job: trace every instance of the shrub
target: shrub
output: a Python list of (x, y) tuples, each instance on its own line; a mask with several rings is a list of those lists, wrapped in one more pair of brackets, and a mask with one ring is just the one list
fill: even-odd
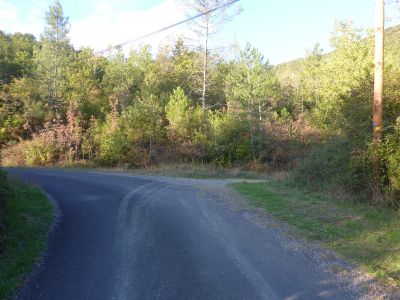
[(107, 166), (114, 166), (118, 164), (122, 163), (124, 153), (127, 143), (126, 136), (123, 132), (119, 127), (119, 120), (114, 118), (109, 117), (104, 124), (99, 125), (96, 129), (96, 142), (98, 150), (96, 156), (96, 160), (100, 165)]
[(173, 91), (167, 104), (165, 110), (167, 121), (168, 121), (167, 132), (168, 139), (171, 145), (173, 145), (176, 151), (176, 155), (180, 158), (181, 161), (203, 161), (205, 155), (207, 142), (209, 138), (209, 125), (208, 112), (204, 112), (199, 106), (195, 106), (192, 101), (185, 94), (182, 88), (178, 87)]
[(51, 164), (55, 162), (57, 158), (58, 153), (54, 137), (52, 132), (45, 132), (39, 135), (36, 135), (30, 140), (21, 141), (20, 143), (11, 146), (7, 148), (2, 151), (2, 165), (7, 166), (43, 166)]
[[(349, 181), (349, 186), (352, 192), (358, 195), (363, 195), (362, 199), (370, 201), (377, 206), (385, 206), (393, 208), (398, 208), (400, 203), (399, 200), (400, 190), (396, 183), (399, 177), (398, 170), (399, 153), (396, 148), (393, 152), (390, 149), (391, 154), (388, 153), (389, 148), (387, 143), (376, 144), (370, 143), (365, 149), (359, 150), (353, 153), (352, 159), (350, 164), (350, 168), (353, 180)], [(378, 167), (379, 172), (375, 176), (374, 165)]]
[(21, 141), (20, 143), (12, 145), (7, 148), (4, 148), (1, 153), (1, 164), (4, 166), (25, 166), (25, 156), (24, 151), (26, 142)]
[(336, 138), (328, 141), (325, 144), (312, 146), (312, 148), (303, 160), (298, 164), (293, 173), (292, 178), (294, 181), (301, 185), (306, 185), (312, 188), (317, 189), (325, 188), (340, 185), (347, 186), (349, 181), (351, 178), (350, 165), (352, 148), (349, 142), (343, 139)]
[(208, 152), (210, 157), (217, 165), (228, 166), (240, 162), (249, 161), (252, 156), (251, 146), (249, 138), (249, 126), (247, 122), (240, 120), (236, 117), (230, 114), (215, 114), (211, 116), (211, 133), (212, 137), (209, 146), (209, 150)]
[(45, 134), (35, 137), (31, 140), (26, 142), (26, 148), (24, 149), (25, 161), (27, 166), (44, 166), (53, 163), (56, 159), (57, 151), (55, 143), (54, 138), (50, 132), (49, 134)]
[[(297, 166), (292, 175), (292, 181), (299, 185), (305, 185), (314, 189), (335, 189), (340, 188), (357, 195), (359, 200), (372, 202), (372, 204), (379, 206), (386, 206), (398, 209), (400, 205), (400, 130), (396, 129), (393, 133), (389, 134), (385, 137), (385, 141), (380, 144), (369, 143), (364, 146), (357, 145), (344, 139), (334, 139), (329, 141), (322, 145), (314, 146), (307, 155)], [(379, 171), (379, 177), (374, 176), (374, 167), (375, 163), (378, 167)]]
[(394, 128), (394, 132), (388, 135), (385, 140), (385, 152), (387, 171), (387, 175), (389, 183), (389, 190), (395, 194), (399, 199), (400, 195), (400, 117), (399, 117)]

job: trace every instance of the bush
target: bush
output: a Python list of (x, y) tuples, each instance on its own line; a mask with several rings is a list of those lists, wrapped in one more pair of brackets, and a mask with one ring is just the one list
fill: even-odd
[[(384, 137), (383, 143), (377, 144), (370, 143), (366, 148), (353, 153), (350, 167), (352, 175), (351, 187), (352, 191), (358, 194), (361, 193), (365, 195), (370, 199), (374, 193), (380, 197), (374, 197), (374, 205), (387, 206), (394, 208), (400, 208), (400, 117), (396, 123)], [(379, 171), (378, 177), (374, 176), (374, 164), (377, 164)]]
[(108, 118), (105, 123), (100, 125), (96, 130), (96, 142), (98, 150), (96, 156), (96, 160), (100, 165), (109, 167), (114, 166), (123, 162), (125, 151), (127, 145), (127, 141), (126, 136), (123, 132), (119, 127), (118, 120), (114, 120), (110, 118)]
[[(399, 200), (400, 192), (399, 186), (397, 185), (399, 178), (399, 151), (396, 149), (389, 149), (387, 143), (376, 144), (370, 143), (365, 149), (354, 152), (351, 161), (350, 168), (352, 176), (352, 180), (349, 182), (349, 186), (352, 192), (363, 197), (363, 199), (370, 201), (377, 206), (384, 206), (394, 208), (398, 208), (400, 204)], [(374, 175), (374, 165), (377, 165), (379, 171), (377, 175)]]
[(349, 142), (343, 139), (336, 138), (328, 141), (324, 144), (314, 146), (303, 160), (296, 167), (292, 175), (292, 179), (300, 185), (306, 185), (314, 189), (319, 189), (341, 185), (346, 187), (351, 179), (351, 174), (350, 167), (352, 148)]
[[(361, 146), (342, 139), (334, 139), (329, 141), (322, 145), (314, 146), (303, 160), (298, 164), (293, 173), (291, 178), (293, 183), (307, 186), (313, 189), (342, 189), (356, 195), (359, 200), (371, 202), (375, 205), (396, 208), (400, 207), (400, 130), (396, 129), (393, 133), (387, 135), (384, 142), (377, 144), (372, 143)], [(379, 177), (374, 176), (374, 164), (377, 164), (379, 171)]]
[(2, 151), (2, 165), (7, 166), (43, 166), (51, 164), (55, 162), (57, 158), (57, 149), (53, 135), (50, 131), (39, 135), (34, 136), (31, 140), (26, 140), (14, 145), (7, 148)]
[(249, 126), (247, 122), (243, 121), (232, 115), (228, 114), (214, 114), (211, 118), (211, 127), (212, 137), (209, 145), (209, 149), (208, 153), (210, 157), (217, 165), (230, 166), (236, 163), (241, 162), (249, 161), (252, 157), (251, 144), (248, 136), (249, 134)]
[(26, 147), (24, 150), (25, 157), (25, 161), (27, 166), (43, 166), (51, 164), (55, 161), (56, 157), (56, 147), (52, 138), (47, 135), (43, 135), (36, 137), (31, 140), (26, 142)]
[(390, 190), (394, 192), (400, 197), (400, 117), (399, 117), (394, 128), (394, 132), (390, 134), (386, 137), (386, 140), (384, 145), (385, 149), (387, 170), (387, 174), (389, 182), (389, 186)]
[(167, 131), (167, 137), (170, 144), (174, 149), (174, 160), (188, 162), (203, 161), (206, 154), (206, 145), (209, 138), (210, 125), (208, 115), (209, 111), (204, 112), (200, 107), (193, 104), (193, 101), (186, 96), (182, 88), (178, 87), (173, 91), (167, 104), (165, 110), (166, 117), (168, 122)]
[(9, 147), (2, 150), (1, 155), (1, 164), (4, 166), (25, 166), (25, 156), (24, 151), (26, 142), (22, 141), (20, 143), (13, 145), (9, 146)]

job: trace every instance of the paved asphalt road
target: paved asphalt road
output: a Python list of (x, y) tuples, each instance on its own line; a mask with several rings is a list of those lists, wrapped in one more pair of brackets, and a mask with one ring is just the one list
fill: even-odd
[(60, 220), (50, 239), (48, 252), (43, 262), (21, 293), (19, 299), (166, 299), (358, 299), (362, 297), (351, 283), (330, 273), (315, 259), (313, 254), (287, 246), (287, 241), (273, 229), (266, 230), (244, 217), (243, 213), (230, 209), (213, 199), (212, 194), (199, 191), (193, 184), (182, 184), (173, 179), (165, 180), (156, 177), (130, 176), (89, 172), (36, 169), (14, 169), (9, 171), (27, 181), (36, 183), (55, 199), (61, 212)]

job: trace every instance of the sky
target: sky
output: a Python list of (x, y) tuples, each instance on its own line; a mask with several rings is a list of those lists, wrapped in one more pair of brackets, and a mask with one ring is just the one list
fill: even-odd
[[(236, 44), (243, 46), (248, 42), (255, 47), (274, 65), (304, 56), (318, 42), (326, 52), (330, 50), (329, 45), (330, 36), (334, 28), (335, 20), (352, 21), (356, 27), (369, 28), (374, 27), (375, 17), (375, 0), (240, 0), (239, 4), (244, 11), (222, 27), (218, 36), (214, 36), (214, 45), (221, 47)], [(187, 18), (179, 0), (60, 0), (66, 16), (68, 16), (71, 24), (70, 39), (76, 49), (86, 45), (98, 51), (134, 38)], [(17, 32), (32, 33), (39, 39), (44, 27), (44, 15), (52, 0), (0, 0), (0, 30), (9, 33)], [(163, 41), (173, 41), (178, 35), (191, 35), (187, 25), (182, 25), (164, 33), (156, 35), (139, 42), (152, 45), (153, 49), (157, 49)], [(394, 0), (388, 0), (386, 7), (386, 27), (400, 24), (400, 4), (396, 4)]]

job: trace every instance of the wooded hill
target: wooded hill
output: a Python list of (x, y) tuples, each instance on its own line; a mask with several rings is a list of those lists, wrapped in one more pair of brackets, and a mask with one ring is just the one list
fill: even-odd
[[(68, 38), (68, 21), (57, 1), (46, 13), (47, 23), (41, 39), (37, 40), (30, 34), (0, 34), (0, 144), (2, 148), (2, 164), (26, 166), (80, 164), (99, 166), (147, 167), (163, 163), (187, 162), (208, 163), (226, 167), (239, 166), (254, 170), (293, 170), (292, 177), (297, 183), (315, 188), (339, 188), (368, 200), (373, 191), (379, 190), (382, 196), (380, 203), (398, 208), (400, 191), (400, 105), (399, 26), (387, 30), (387, 55), (385, 75), (384, 140), (380, 147), (371, 147), (371, 113), (373, 89), (373, 40), (370, 32), (342, 23), (336, 24), (331, 40), (333, 51), (325, 56), (317, 46), (306, 58), (272, 68), (258, 50), (249, 45), (243, 48), (236, 59), (230, 60), (215, 53), (210, 55), (207, 67), (206, 106), (201, 106), (204, 69), (202, 69), (203, 53), (186, 47), (183, 38), (161, 46), (158, 51), (152, 51), (148, 45), (134, 49), (127, 55), (120, 49), (110, 51), (104, 56), (96, 56), (90, 48), (75, 50)], [(380, 157), (382, 180), (377, 186), (371, 179), (371, 155)]]
[[(285, 85), (287, 84), (298, 85), (300, 81), (301, 75), (305, 67), (306, 59), (304, 58), (301, 58), (294, 60), (274, 66), (274, 69), (278, 78), (281, 83)], [(385, 57), (392, 62), (400, 64), (400, 25), (392, 27), (385, 29)], [(328, 57), (325, 59), (329, 59), (329, 53), (321, 56)], [(318, 45), (317, 48), (314, 48), (314, 52), (318, 50)], [(309, 55), (313, 55), (310, 52)]]

